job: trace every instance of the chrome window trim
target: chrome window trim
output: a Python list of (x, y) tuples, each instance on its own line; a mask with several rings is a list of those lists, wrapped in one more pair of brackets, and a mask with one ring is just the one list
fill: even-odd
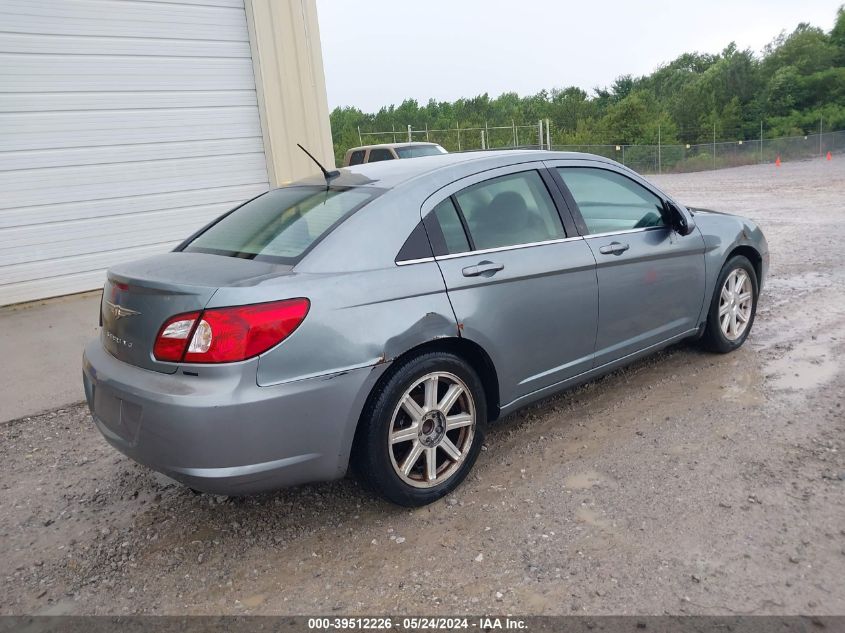
[(403, 266), (417, 264), (421, 263), (434, 262), (436, 258), (432, 257), (427, 257), (423, 258), (396, 261), (395, 264), (399, 266)]
[(463, 252), (433, 257), (429, 257), (410, 260), (404, 260), (395, 262), (396, 265), (401, 266), (453, 259), (460, 257), (486, 254), (560, 243), (619, 235), (638, 233), (649, 231), (671, 229), (667, 226), (657, 226), (653, 227), (645, 227), (620, 231), (592, 234), (535, 242)]
[(592, 234), (588, 234), (582, 237), (588, 239), (598, 237), (607, 237), (616, 235), (620, 235), (644, 232), (648, 231), (670, 229), (669, 225), (663, 225), (661, 226), (655, 226), (638, 228), (619, 231), (615, 231)]
[(561, 243), (579, 240), (583, 240), (584, 236), (576, 236), (572, 237), (562, 238), (557, 239), (513, 245), (470, 251), (433, 257), (435, 261), (439, 261), (452, 259), (460, 257), (480, 255), (491, 253), (515, 250), (539, 246)]

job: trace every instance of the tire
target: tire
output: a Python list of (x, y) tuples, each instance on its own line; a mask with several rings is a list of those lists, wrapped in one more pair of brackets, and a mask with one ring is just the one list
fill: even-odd
[[(407, 507), (417, 507), (431, 503), (450, 493), (463, 481), (475, 462), (480, 451), (487, 419), (486, 400), (482, 382), (469, 364), (454, 354), (442, 352), (429, 352), (400, 362), (370, 396), (361, 418), (352, 453), (352, 467), (369, 487), (388, 501)], [(433, 394), (436, 389), (436, 406), (431, 406)], [(430, 468), (432, 454), (434, 458), (434, 471)], [(453, 399), (451, 403), (445, 397), (448, 393)]]
[[(754, 267), (746, 257), (739, 255), (733, 257), (726, 262), (717, 279), (712, 298), (705, 329), (701, 342), (705, 349), (718, 353), (729, 353), (739, 348), (745, 341), (751, 331), (756, 313), (758, 294), (758, 281)], [(742, 284), (738, 291), (732, 292), (731, 287), (725, 285), (730, 280), (735, 289), (737, 280)], [(749, 297), (744, 301), (740, 300), (745, 296)], [(728, 322), (726, 328), (725, 323), (726, 317)]]

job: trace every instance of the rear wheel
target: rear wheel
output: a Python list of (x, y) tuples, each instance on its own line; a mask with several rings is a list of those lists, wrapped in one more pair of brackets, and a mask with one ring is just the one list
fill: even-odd
[(482, 428), (486, 421), (486, 403), (482, 384), (472, 367), (459, 357), (449, 353), (431, 352), (402, 362), (372, 396), (362, 419), (353, 455), (353, 466), (374, 490), (389, 501), (406, 506), (420, 506), (433, 502), (455, 489), (465, 477), (477, 458), (482, 443)]
[(758, 282), (754, 268), (748, 259), (743, 256), (735, 256), (725, 264), (717, 280), (702, 341), (705, 348), (718, 353), (728, 353), (740, 347), (749, 335), (755, 317), (758, 294)]

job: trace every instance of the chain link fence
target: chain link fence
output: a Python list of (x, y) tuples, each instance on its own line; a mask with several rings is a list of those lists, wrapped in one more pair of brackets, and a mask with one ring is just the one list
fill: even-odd
[(550, 143), (550, 126), (547, 120), (531, 125), (517, 125), (513, 122), (508, 126), (460, 127), (437, 129), (414, 129), (410, 126), (385, 132), (358, 132), (361, 144), (370, 144), (421, 141), (438, 143), (450, 152), (473, 151), (489, 149), (546, 149), (590, 153), (613, 159), (640, 173), (648, 174), (693, 172), (764, 163), (774, 163), (778, 158), (782, 161), (802, 160), (836, 154), (845, 154), (845, 130), (788, 137), (679, 145), (625, 145), (591, 144), (563, 145)]
[(828, 152), (832, 154), (845, 154), (845, 131), (837, 131), (802, 136), (686, 145), (553, 145), (552, 150), (593, 153), (613, 159), (640, 173), (648, 174), (693, 172), (764, 163), (773, 163), (779, 159), (784, 161), (826, 158)]
[(407, 142), (431, 142), (439, 144), (450, 152), (471, 151), (489, 149), (538, 149), (542, 143), (545, 148), (546, 139), (541, 139), (542, 130), (539, 123), (532, 125), (517, 125), (513, 122), (507, 126), (461, 127), (434, 129), (413, 129), (409, 126), (382, 132), (363, 132), (358, 128), (359, 141), (361, 145), (368, 144)]

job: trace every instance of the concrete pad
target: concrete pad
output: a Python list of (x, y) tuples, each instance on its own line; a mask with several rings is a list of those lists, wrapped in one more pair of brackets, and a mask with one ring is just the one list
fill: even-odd
[(98, 318), (101, 291), (86, 293), (0, 308), (0, 422), (8, 421), (84, 401), (81, 372), (82, 353), (87, 342), (99, 334)]

